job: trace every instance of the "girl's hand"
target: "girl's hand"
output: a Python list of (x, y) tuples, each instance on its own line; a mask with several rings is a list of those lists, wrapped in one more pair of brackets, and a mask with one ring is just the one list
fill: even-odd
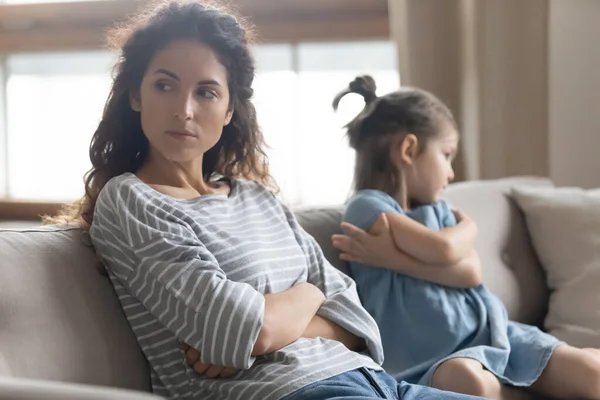
[(211, 379), (221, 378), (224, 379), (230, 378), (239, 372), (237, 369), (229, 367), (223, 367), (219, 366), (202, 364), (200, 361), (200, 353), (195, 349), (184, 343), (179, 346), (182, 350), (186, 351), (186, 361), (197, 373), (205, 376)]
[(383, 268), (388, 267), (397, 263), (399, 250), (396, 246), (391, 233), (388, 220), (386, 215), (382, 213), (368, 232), (365, 231), (351, 224), (344, 222), (340, 225), (347, 234), (337, 234), (332, 236), (332, 245), (341, 252), (340, 257), (343, 261), (360, 263), (366, 265)]
[(457, 224), (463, 222), (467, 222), (475, 224), (475, 222), (463, 211), (459, 209), (452, 209), (453, 213), (454, 213)]
[(458, 209), (454, 209), (453, 212), (455, 216), (457, 223), (459, 223), (464, 220), (469, 218), (468, 217), (463, 211), (462, 211)]
[(457, 223), (457, 225), (462, 223), (463, 224), (471, 226), (471, 228), (473, 232), (473, 236), (474, 240), (477, 237), (478, 233), (478, 229), (477, 225), (473, 219), (469, 217), (466, 213), (461, 210), (457, 209), (452, 210), (455, 216)]

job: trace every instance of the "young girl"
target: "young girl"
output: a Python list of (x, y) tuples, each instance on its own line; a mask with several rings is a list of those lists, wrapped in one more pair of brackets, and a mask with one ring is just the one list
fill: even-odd
[(471, 219), (442, 200), (442, 192), (454, 177), (451, 163), (457, 151), (459, 137), (454, 119), (448, 108), (432, 94), (416, 89), (405, 89), (377, 98), (375, 82), (370, 76), (356, 78), (334, 101), (335, 110), (344, 94), (355, 93), (362, 95), (366, 103), (364, 110), (347, 125), (350, 146), (356, 150), (355, 194), (347, 204), (342, 225), (345, 235), (333, 235), (332, 242), (342, 253), (341, 258), (350, 262), (350, 271), (356, 282), (362, 303), (377, 322), (381, 332), (385, 356), (384, 369), (398, 380), (428, 385), (441, 389), (496, 399), (513, 398), (522, 392), (515, 387), (525, 387), (560, 398), (600, 398), (600, 352), (595, 349), (575, 349), (534, 327), (509, 321), (503, 304), (481, 284), (480, 264), (475, 247), (477, 228)]

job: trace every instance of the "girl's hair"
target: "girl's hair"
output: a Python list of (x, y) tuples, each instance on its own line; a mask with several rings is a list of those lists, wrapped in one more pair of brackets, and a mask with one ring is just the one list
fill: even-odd
[(163, 1), (132, 17), (127, 23), (112, 30), (109, 36), (109, 44), (120, 51), (120, 56), (115, 66), (113, 84), (106, 103), (101, 121), (92, 139), (90, 147), (91, 170), (85, 175), (85, 196), (77, 203), (66, 207), (58, 217), (45, 217), (45, 223), (78, 222), (87, 230), (92, 223), (95, 204), (100, 191), (110, 179), (127, 172), (135, 172), (143, 163), (148, 152), (149, 144), (142, 130), (140, 114), (133, 111), (130, 105), (130, 93), (138, 91), (145, 73), (154, 55), (174, 41), (181, 40), (196, 40), (210, 46), (227, 70), (230, 96), (230, 108), (234, 111), (231, 123), (225, 126), (219, 142), (204, 154), (202, 167), (205, 180), (210, 180), (220, 175), (230, 177), (257, 180), (264, 184), (275, 186), (269, 173), (267, 156), (264, 151), (264, 140), (257, 122), (256, 112), (251, 100), (253, 93), (252, 85), (255, 75), (255, 63), (249, 47), (251, 34), (239, 17), (221, 7), (209, 5), (207, 1)]
[(450, 110), (434, 94), (415, 88), (404, 88), (381, 97), (376, 96), (376, 83), (370, 75), (358, 76), (348, 87), (337, 95), (333, 102), (333, 107), (336, 111), (340, 102), (346, 94), (355, 93), (361, 95), (366, 103), (364, 109), (350, 122), (345, 126), (350, 145), (356, 152), (356, 160), (354, 178), (354, 190), (377, 189), (395, 196), (401, 189), (400, 175), (391, 160), (390, 150), (399, 135), (415, 134), (421, 145), (419, 151), (423, 150), (430, 139), (436, 136), (444, 125), (449, 123), (456, 129), (456, 123)]

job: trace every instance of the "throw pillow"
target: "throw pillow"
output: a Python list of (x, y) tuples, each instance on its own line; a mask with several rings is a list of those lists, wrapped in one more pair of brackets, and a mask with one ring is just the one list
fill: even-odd
[(511, 193), (524, 214), (533, 245), (547, 276), (547, 282), (551, 292), (548, 314), (545, 321), (545, 327), (549, 333), (576, 347), (591, 347), (600, 348), (600, 189), (589, 190), (573, 187), (536, 188), (516, 187)]

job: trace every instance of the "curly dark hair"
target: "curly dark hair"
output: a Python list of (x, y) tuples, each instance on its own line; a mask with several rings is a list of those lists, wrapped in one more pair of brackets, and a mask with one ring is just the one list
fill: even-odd
[(276, 187), (268, 171), (268, 160), (264, 150), (264, 140), (258, 125), (255, 108), (251, 101), (253, 94), (252, 86), (255, 75), (255, 63), (249, 47), (253, 36), (249, 25), (232, 11), (213, 1), (159, 1), (109, 32), (109, 45), (121, 52), (114, 69), (114, 79), (99, 125), (92, 139), (90, 147), (91, 170), (85, 174), (85, 196), (75, 204), (66, 206), (58, 216), (45, 218), (45, 223), (76, 222), (87, 228), (92, 224), (95, 204), (99, 193), (110, 179), (127, 172), (134, 172), (140, 168), (148, 154), (149, 144), (142, 130), (140, 114), (135, 112), (130, 105), (130, 93), (138, 91), (145, 73), (155, 53), (177, 40), (197, 40), (211, 47), (227, 70), (230, 96), (230, 107), (233, 112), (231, 123), (226, 126), (218, 143), (204, 154), (202, 167), (205, 181), (220, 176), (256, 180), (269, 186)]

